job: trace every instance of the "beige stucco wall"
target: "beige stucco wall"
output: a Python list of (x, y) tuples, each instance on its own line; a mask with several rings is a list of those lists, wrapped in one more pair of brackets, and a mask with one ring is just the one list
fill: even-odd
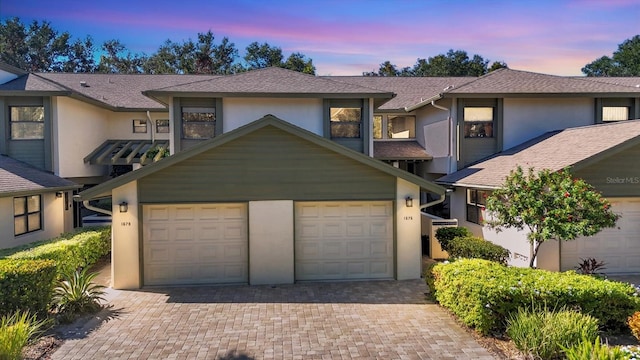
[[(141, 217), (137, 194), (137, 181), (133, 181), (115, 189), (112, 192), (112, 248), (111, 271), (112, 284), (110, 285), (115, 289), (136, 289), (141, 287), (140, 260), (139, 248), (140, 244), (140, 233), (139, 229)], [(119, 213), (119, 204), (124, 201), (128, 203), (128, 211), (125, 213)]]
[[(415, 279), (419, 279), (421, 275), (421, 217), (419, 208), (420, 202), (420, 190), (418, 186), (405, 180), (398, 178), (397, 183), (396, 210), (396, 276), (397, 280)], [(407, 208), (405, 198), (410, 195), (413, 199), (413, 206)]]
[(268, 284), (289, 284), (294, 282), (294, 205), (292, 200), (280, 200), (276, 201), (249, 201), (249, 280), (251, 285)]
[[(151, 140), (153, 130), (153, 137), (157, 140), (164, 140), (169, 139), (169, 133), (155, 133), (155, 120), (160, 119), (169, 119), (169, 113), (168, 112), (150, 112), (151, 122), (149, 124), (146, 112), (110, 112), (108, 115), (108, 132), (104, 135), (108, 138), (104, 139), (140, 139)], [(147, 121), (147, 133), (133, 133), (133, 121), (134, 119)]]
[(540, 98), (536, 99), (526, 98), (505, 98), (503, 103), (504, 107), (503, 148), (508, 149), (550, 131), (594, 124), (595, 120), (595, 110), (594, 99), (586, 98)]
[(312, 132), (323, 137), (323, 103), (322, 99), (278, 98), (223, 98), (223, 125), (225, 133), (259, 119), (269, 114), (273, 115), (281, 119)]
[(14, 232), (13, 201), (13, 197), (0, 197), (0, 235), (0, 248), (9, 248), (38, 241), (54, 238), (65, 232), (65, 220), (64, 197), (60, 198), (56, 198), (55, 193), (42, 194), (42, 210), (43, 222), (41, 230), (18, 236), (13, 236)]

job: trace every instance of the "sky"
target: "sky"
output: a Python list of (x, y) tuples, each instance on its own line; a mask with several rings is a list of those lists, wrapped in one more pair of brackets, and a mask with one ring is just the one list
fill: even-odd
[(47, 20), (58, 31), (68, 31), (74, 39), (84, 39), (89, 34), (98, 45), (109, 39), (118, 39), (133, 53), (153, 54), (166, 39), (178, 42), (197, 38), (197, 34), (212, 30), (218, 43), (224, 36), (234, 43), (242, 56), (247, 45), (255, 41), (281, 47), (286, 58), (291, 52), (299, 52), (312, 59), (318, 75), (359, 75), (366, 71), (378, 70), (379, 64), (387, 60), (401, 68), (414, 65), (418, 58), (425, 59), (452, 50), (464, 50), (470, 55), (477, 54), (488, 60), (506, 62), (509, 68), (558, 75), (582, 75), (581, 67), (603, 56), (611, 56), (621, 42), (640, 33), (640, 0), (408, 0), (226, 0), (172, 0), (110, 0), (106, 1), (66, 0), (0, 0), (0, 20), (18, 16), (24, 23)]

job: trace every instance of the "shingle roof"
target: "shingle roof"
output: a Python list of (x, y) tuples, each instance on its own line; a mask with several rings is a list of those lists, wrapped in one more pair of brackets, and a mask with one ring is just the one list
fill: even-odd
[(375, 89), (337, 81), (276, 67), (270, 67), (237, 74), (178, 85), (159, 88), (148, 91), (149, 94), (178, 92), (183, 93), (198, 93), (242, 95), (258, 95), (262, 94), (269, 95), (279, 94), (288, 95), (316, 95), (320, 94), (351, 95), (356, 94), (379, 98), (392, 98), (392, 91)]
[(69, 90), (64, 87), (42, 78), (35, 74), (27, 74), (21, 76), (6, 83), (0, 85), (0, 91), (22, 91), (45, 92), (66, 92)]
[(581, 77), (580, 79), (588, 80), (589, 81), (600, 82), (619, 85), (632, 87), (640, 89), (640, 77)]
[(478, 78), (474, 77), (378, 77), (356, 76), (332, 76), (327, 78), (333, 80), (386, 91), (393, 91), (397, 96), (379, 107), (379, 110), (404, 110), (405, 108), (413, 106), (421, 102), (425, 99), (431, 98), (446, 91), (445, 89), (453, 89)]
[(6, 156), (0, 154), (0, 197), (5, 196), (13, 196), (18, 194), (33, 193), (40, 193), (48, 191), (52, 191), (79, 188), (80, 186), (73, 182), (62, 178)]
[(448, 91), (447, 94), (453, 94), (457, 95), (472, 94), (478, 95), (487, 94), (609, 94), (613, 93), (624, 94), (640, 94), (640, 88), (637, 88), (604, 81), (594, 81), (587, 78), (569, 77), (557, 76), (503, 68), (482, 76), (475, 80)]
[[(211, 75), (153, 75), (131, 74), (93, 74), (71, 73), (39, 73), (38, 76), (61, 85), (84, 97), (112, 108), (119, 109), (166, 110), (165, 106), (143, 95), (142, 91), (150, 89), (174, 85), (219, 77)], [(86, 86), (81, 85), (82, 81)]]
[(415, 141), (374, 141), (373, 145), (374, 153), (374, 158), (382, 160), (431, 160), (433, 157), (426, 152), (426, 150)]
[(572, 128), (548, 133), (513, 148), (497, 154), (483, 161), (456, 172), (437, 179), (437, 183), (465, 186), (493, 188), (501, 186), (506, 176), (519, 165), (524, 168), (547, 169), (555, 171), (577, 164), (629, 141), (636, 141), (640, 143), (640, 120), (631, 120), (614, 123)]

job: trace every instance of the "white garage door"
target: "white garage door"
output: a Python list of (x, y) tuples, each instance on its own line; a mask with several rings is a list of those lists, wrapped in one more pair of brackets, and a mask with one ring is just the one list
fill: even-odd
[(561, 243), (561, 266), (562, 270), (574, 269), (581, 260), (591, 257), (606, 263), (605, 273), (640, 273), (640, 199), (624, 199), (612, 200), (612, 210), (621, 215), (615, 228), (605, 229), (594, 236)]
[(143, 241), (144, 285), (173, 285), (227, 283), (248, 283), (248, 257), (247, 212), (246, 204), (190, 204), (172, 205), (143, 205)]
[(391, 201), (368, 201), (366, 202), (298, 202), (295, 206), (295, 274), (296, 280), (380, 279), (394, 278), (393, 246), (393, 207)]

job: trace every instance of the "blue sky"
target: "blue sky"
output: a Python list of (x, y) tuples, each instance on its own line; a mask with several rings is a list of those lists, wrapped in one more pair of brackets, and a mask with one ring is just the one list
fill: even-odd
[(133, 52), (151, 54), (167, 39), (178, 42), (197, 37), (198, 32), (212, 31), (218, 41), (227, 36), (242, 53), (247, 44), (255, 41), (281, 47), (286, 56), (292, 52), (300, 52), (313, 59), (318, 75), (358, 75), (365, 71), (376, 70), (381, 62), (388, 60), (400, 67), (412, 66), (418, 59), (445, 53), (450, 49), (467, 51), (470, 55), (478, 54), (489, 60), (506, 62), (511, 68), (560, 75), (581, 75), (580, 69), (586, 64), (604, 55), (610, 56), (622, 41), (640, 33), (640, 0), (458, 0), (439, 1), (381, 0), (306, 0), (290, 1), (278, 0), (180, 1), (114, 0), (104, 1), (48, 0), (0, 0), (0, 19), (18, 16), (25, 22), (48, 20), (58, 31), (69, 31), (75, 39), (90, 35), (98, 45), (109, 39), (118, 39)]

